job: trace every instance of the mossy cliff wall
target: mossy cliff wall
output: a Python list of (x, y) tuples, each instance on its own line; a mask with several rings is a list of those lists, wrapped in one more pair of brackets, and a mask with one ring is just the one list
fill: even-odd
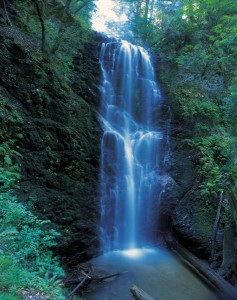
[[(2, 132), (6, 131), (13, 125), (8, 122), (17, 124), (14, 129), (15, 139), (15, 146), (23, 157), (17, 160), (21, 167), (22, 179), (19, 183), (18, 197), (29, 205), (42, 218), (50, 219), (61, 234), (56, 251), (63, 257), (74, 257), (78, 261), (89, 257), (94, 254), (98, 245), (97, 236), (98, 202), (98, 185), (100, 146), (100, 137), (101, 131), (96, 112), (99, 102), (99, 91), (97, 87), (100, 80), (100, 69), (97, 52), (98, 36), (94, 36), (94, 42), (84, 46), (84, 50), (74, 57), (69, 80), (63, 78), (53, 62), (45, 62), (34, 56), (32, 52), (12, 37), (2, 34), (0, 38), (0, 76), (1, 98), (6, 116), (11, 116), (7, 122), (3, 122)], [(7, 135), (3, 135), (1, 143), (7, 140)], [(22, 120), (17, 123), (17, 117)]]
[[(171, 110), (170, 149), (171, 157), (170, 155), (169, 178), (165, 191), (161, 198), (161, 219), (169, 219), (168, 223), (175, 237), (187, 248), (200, 257), (210, 259), (212, 245), (211, 241), (213, 233), (218, 204), (215, 194), (205, 198), (200, 192), (200, 186), (203, 181), (199, 171), (200, 165), (198, 151), (189, 145), (188, 141), (194, 138), (194, 122), (189, 117), (184, 118), (179, 101), (183, 90), (189, 88), (184, 84), (179, 86), (176, 82), (180, 75), (173, 65), (166, 62), (161, 61), (158, 65), (158, 76), (161, 86), (166, 104), (170, 106)], [(222, 249), (223, 235), (222, 220), (220, 220), (220, 225), (217, 233), (216, 242), (217, 253)], [(190, 92), (192, 96), (192, 89)]]
[[(205, 199), (200, 196), (198, 187), (199, 183), (199, 179), (197, 169), (197, 161), (194, 160), (195, 154), (193, 150), (188, 145), (184, 143), (184, 139), (189, 138), (191, 133), (189, 130), (188, 125), (184, 121), (178, 120), (173, 117), (171, 123), (170, 139), (171, 151), (169, 174), (169, 178), (164, 192), (161, 198), (161, 214), (164, 215), (162, 219), (169, 218), (169, 227), (174, 235), (186, 248), (190, 250), (198, 256), (208, 259), (210, 257), (211, 249), (211, 239), (213, 232), (213, 228), (216, 216), (217, 206), (208, 204)], [(221, 236), (218, 236), (218, 245), (221, 241)]]

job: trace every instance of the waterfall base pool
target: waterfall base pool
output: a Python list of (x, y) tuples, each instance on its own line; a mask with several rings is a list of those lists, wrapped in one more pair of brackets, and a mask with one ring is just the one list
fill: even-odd
[(142, 289), (155, 299), (160, 300), (216, 300), (217, 298), (212, 290), (179, 260), (168, 251), (163, 249), (134, 249), (126, 251), (114, 251), (103, 255), (92, 260), (91, 262), (94, 268), (105, 274), (112, 274), (118, 272), (124, 273), (116, 278), (110, 279), (106, 282), (93, 286), (93, 290), (89, 294), (85, 295), (83, 299), (92, 300), (134, 300), (130, 291), (130, 287), (134, 284)]

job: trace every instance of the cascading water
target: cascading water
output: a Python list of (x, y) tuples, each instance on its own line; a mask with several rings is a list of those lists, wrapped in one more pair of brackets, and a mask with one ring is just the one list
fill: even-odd
[[(95, 269), (102, 270), (104, 274), (112, 274), (116, 272), (123, 274), (111, 282), (100, 283), (86, 298), (92, 300), (116, 299), (130, 300), (134, 297), (130, 294), (131, 282), (135, 283), (154, 298), (173, 300), (180, 299), (185, 300), (216, 299), (211, 291), (188, 269), (168, 251), (156, 245), (159, 230), (164, 232), (168, 226), (163, 205), (173, 181), (167, 172), (170, 168), (170, 143), (169, 136), (171, 115), (169, 107), (162, 101), (149, 54), (141, 47), (136, 46), (124, 41), (116, 41), (115, 38), (134, 37), (129, 30), (129, 15), (131, 2), (115, 0), (94, 0), (97, 8), (92, 18), (94, 30), (102, 32), (113, 39), (101, 45), (100, 62), (103, 75), (103, 81), (101, 86), (102, 100), (100, 115), (101, 122), (104, 131), (101, 144), (101, 168), (100, 175), (101, 197), (101, 211), (100, 236), (102, 255), (92, 260), (92, 264)], [(163, 211), (160, 215), (160, 200)]]
[(156, 82), (154, 71), (149, 55), (142, 47), (136, 46), (125, 41), (103, 43), (101, 48), (100, 61), (103, 74), (101, 119), (104, 131), (101, 146), (101, 173), (100, 177), (101, 191), (101, 247), (104, 252), (121, 249), (131, 249), (144, 247), (153, 243), (156, 235), (159, 201), (163, 188), (161, 177), (162, 169), (162, 132), (158, 125), (157, 115), (161, 100), (159, 88)]
[(159, 215), (159, 202), (163, 193), (167, 193), (166, 186), (169, 182), (169, 176), (166, 171), (170, 163), (169, 131), (170, 127), (170, 110), (162, 101), (149, 55), (143, 48), (135, 46), (125, 41), (120, 42), (113, 41), (102, 44), (100, 60), (103, 73), (102, 94), (101, 121), (104, 131), (101, 146), (101, 173), (100, 177), (101, 191), (101, 235), (101, 245), (104, 255), (94, 258), (92, 263), (95, 268), (109, 274), (117, 272), (123, 274), (111, 282), (101, 283), (86, 299), (97, 300), (112, 299), (130, 300), (134, 298), (129, 291), (131, 287), (131, 282), (135, 283), (154, 298), (173, 300), (180, 299), (186, 300), (190, 299), (197, 300), (204, 299), (217, 300), (212, 292), (182, 263), (161, 247), (155, 247), (155, 242), (157, 238), (157, 229), (163, 229), (162, 217), (158, 225)]

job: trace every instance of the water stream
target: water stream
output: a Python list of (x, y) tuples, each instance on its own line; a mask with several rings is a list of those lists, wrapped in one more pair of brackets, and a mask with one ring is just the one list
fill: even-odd
[(157, 115), (161, 102), (160, 92), (156, 80), (153, 67), (148, 53), (141, 47), (133, 45), (125, 41), (111, 41), (102, 45), (100, 59), (101, 66), (103, 74), (101, 119), (104, 131), (101, 146), (101, 230), (100, 235), (103, 252), (120, 249), (130, 249), (144, 247), (153, 243), (156, 235), (159, 201), (160, 195), (164, 187), (164, 180), (159, 180), (165, 176), (162, 168), (163, 158), (161, 147), (161, 141), (164, 145), (163, 131), (159, 128)]
[(181, 262), (166, 250), (149, 248), (137, 251), (114, 251), (105, 254), (92, 260), (95, 271), (102, 276), (109, 274), (113, 274), (120, 271), (122, 275), (116, 278), (112, 278), (97, 285), (93, 285), (89, 294), (86, 294), (84, 299), (91, 300), (134, 300), (130, 290), (131, 286), (136, 285), (140, 287), (156, 300), (217, 300), (217, 298), (211, 290), (189, 269)]

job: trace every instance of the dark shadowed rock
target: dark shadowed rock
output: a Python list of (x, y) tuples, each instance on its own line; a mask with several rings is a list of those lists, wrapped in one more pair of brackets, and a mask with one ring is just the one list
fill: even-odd
[[(58, 240), (57, 253), (66, 259), (79, 261), (90, 257), (95, 254), (98, 248), (97, 232), (98, 212), (98, 185), (101, 131), (96, 112), (99, 104), (99, 95), (100, 69), (97, 49), (100, 36), (95, 35), (95, 42), (85, 45), (84, 51), (75, 56), (74, 61), (71, 82), (67, 82), (56, 73), (53, 66), (35, 61), (26, 50), (11, 39), (0, 35), (0, 79), (1, 91), (8, 102), (12, 102), (23, 119), (22, 127), (18, 130), (21, 134), (21, 138), (17, 139), (18, 151), (23, 155), (20, 162), (22, 173), (22, 178), (18, 195), (21, 200), (28, 203), (33, 210), (42, 218), (51, 219), (53, 227), (62, 234)], [(4, 122), (3, 126), (9, 126)]]

